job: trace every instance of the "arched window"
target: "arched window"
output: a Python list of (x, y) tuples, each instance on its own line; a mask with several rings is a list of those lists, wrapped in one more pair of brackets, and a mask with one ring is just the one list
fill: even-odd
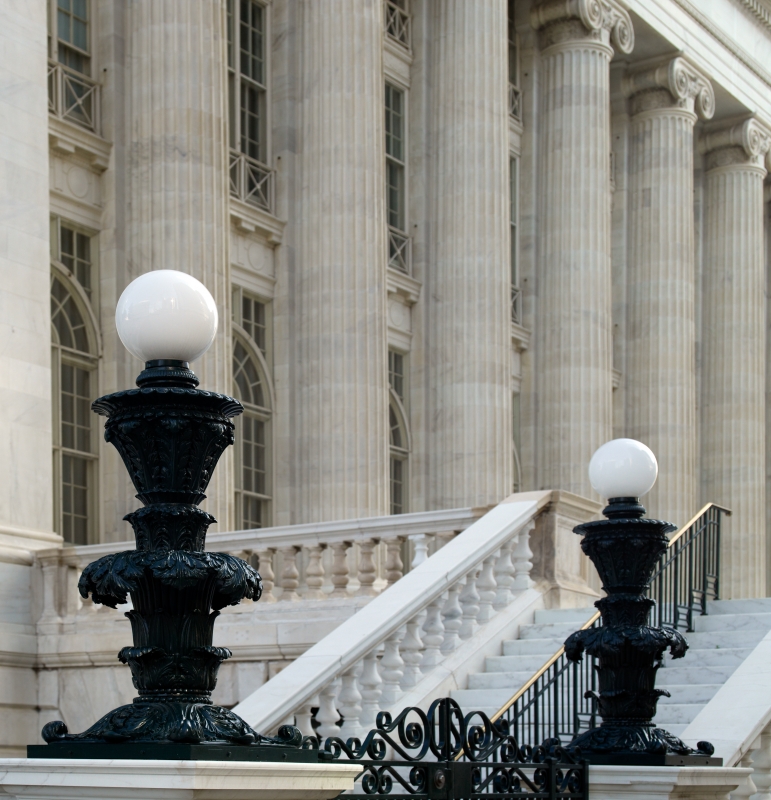
[(392, 389), (391, 402), (389, 408), (390, 447), (390, 514), (404, 514), (407, 510), (407, 504), (409, 441), (409, 435), (407, 430), (402, 407)]
[(97, 478), (97, 445), (94, 419), (90, 406), (96, 394), (97, 351), (94, 331), (86, 310), (85, 301), (67, 281), (65, 277), (54, 272), (51, 282), (52, 351), (54, 470), (54, 527), (67, 543), (87, 544), (96, 540)]
[(271, 476), (270, 471), (270, 394), (265, 378), (263, 365), (257, 355), (257, 351), (240, 338), (235, 336), (233, 343), (233, 367), (234, 393), (244, 406), (244, 414), (236, 420), (236, 526), (241, 529), (252, 529), (270, 525)]

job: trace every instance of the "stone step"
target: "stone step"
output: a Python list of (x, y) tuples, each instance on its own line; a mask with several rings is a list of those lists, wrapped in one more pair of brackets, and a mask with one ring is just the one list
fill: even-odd
[(690, 703), (705, 704), (709, 702), (722, 685), (722, 683), (707, 683), (701, 684), (697, 683), (675, 684), (661, 685), (657, 680), (657, 688), (665, 688), (672, 696), (668, 698), (662, 695), (658, 702), (659, 708), (663, 705), (668, 705), (682, 703)]
[(676, 724), (670, 724), (663, 726), (667, 731), (675, 736), (680, 737), (685, 730), (688, 726), (688, 723), (678, 723)]
[(541, 667), (546, 659), (540, 655), (523, 655), (519, 656), (499, 656), (487, 657), (485, 660), (485, 672), (491, 673), (496, 672), (527, 672), (530, 676)]
[(656, 686), (664, 688), (686, 684), (723, 684), (736, 669), (736, 665), (728, 664), (705, 666), (700, 666), (696, 669), (692, 666), (687, 666), (682, 658), (678, 660), (668, 660), (664, 662), (664, 666), (657, 671)]
[(695, 673), (707, 666), (727, 666), (732, 665), (736, 667), (751, 653), (754, 647), (701, 649), (691, 647), (683, 659), (674, 659), (668, 655), (664, 663), (679, 664), (683, 661), (683, 666), (690, 667)]
[(694, 719), (703, 706), (701, 703), (694, 703), (690, 704), (684, 703), (671, 703), (669, 704), (663, 704), (659, 707), (655, 718), (654, 719), (657, 725), (665, 728), (670, 724), (688, 724)]
[(489, 689), (508, 689), (511, 696), (532, 677), (535, 671), (519, 671), (517, 672), (483, 672), (470, 674), (468, 677), (468, 689), (482, 690)]
[(731, 614), (744, 614), (771, 613), (771, 598), (756, 598), (752, 599), (720, 600), (714, 601), (710, 600), (707, 607), (709, 616)]
[(528, 639), (561, 638), (563, 642), (569, 635), (581, 627), (573, 622), (566, 622), (564, 623), (548, 623), (525, 625), (520, 628), (520, 639)]
[(466, 689), (464, 690), (452, 690), (451, 695), (452, 699), (456, 700), (464, 711), (468, 713), (473, 710), (481, 710), (490, 715), (486, 709), (491, 709), (493, 714), (497, 712), (511, 697), (513, 692), (507, 689), (491, 690), (478, 690)]
[(710, 649), (740, 648), (755, 647), (764, 636), (763, 630), (748, 630), (730, 630), (697, 632), (684, 634), (689, 646), (689, 652), (693, 650)]
[(536, 624), (547, 623), (560, 623), (575, 622), (579, 628), (596, 613), (597, 609), (592, 606), (583, 608), (549, 609), (542, 609), (536, 610), (534, 620)]
[(696, 632), (709, 631), (736, 630), (763, 630), (767, 632), (771, 630), (771, 613), (756, 613), (754, 614), (718, 614), (698, 617), (695, 621)]
[(550, 657), (562, 646), (563, 641), (560, 637), (555, 638), (507, 640), (503, 642), (502, 655), (542, 655), (544, 662)]

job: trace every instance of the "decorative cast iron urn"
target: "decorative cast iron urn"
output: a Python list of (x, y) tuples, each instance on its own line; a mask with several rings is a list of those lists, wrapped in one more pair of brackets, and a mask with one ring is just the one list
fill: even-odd
[[(110, 711), (83, 733), (71, 734), (62, 720), (46, 724), (41, 734), (48, 745), (28, 746), (29, 757), (194, 758), (253, 760), (317, 760), (317, 755), (301, 750), (302, 734), (293, 726), (282, 726), (276, 738), (262, 736), (235, 714), (210, 702), (220, 664), (232, 655), (226, 647), (213, 647), (213, 628), (220, 609), (245, 599), (258, 600), (262, 590), (260, 576), (250, 565), (235, 556), (204, 551), (206, 532), (215, 519), (199, 507), (221, 453), (234, 442), (233, 418), (244, 410), (239, 402), (231, 397), (197, 389), (198, 380), (185, 360), (149, 358), (135, 388), (96, 399), (91, 409), (107, 418), (104, 437), (120, 452), (143, 507), (127, 515), (136, 537), (136, 549), (106, 556), (88, 565), (78, 581), (81, 596), (113, 608), (131, 598), (133, 607), (126, 615), (132, 624), (133, 646), (123, 647), (117, 658), (130, 668), (138, 695), (132, 703)], [(173, 349), (173, 334), (183, 337), (189, 350), (190, 319), (173, 318), (174, 313), (196, 311), (201, 296), (214, 310), (204, 319), (211, 333), (207, 342), (192, 351), (200, 355), (210, 344), (217, 326), (216, 306), (204, 286), (188, 276), (172, 271), (149, 273), (133, 283), (156, 283), (139, 299), (155, 298), (158, 281), (171, 299), (172, 331), (166, 331), (165, 346)]]
[(656, 673), (668, 648), (673, 658), (684, 657), (688, 646), (683, 635), (674, 629), (651, 627), (648, 623), (649, 614), (655, 603), (645, 595), (654, 570), (668, 543), (667, 534), (676, 528), (670, 523), (644, 517), (645, 509), (636, 497), (612, 498), (603, 513), (607, 519), (577, 525), (573, 532), (583, 535), (582, 549), (595, 565), (607, 595), (595, 603), (602, 616), (602, 626), (577, 631), (565, 641), (565, 655), (572, 662), (580, 661), (584, 651), (598, 659), (599, 694), (586, 693), (596, 698), (603, 724), (574, 738), (566, 750), (596, 763), (627, 764), (716, 764), (721, 760), (711, 758), (715, 748), (708, 742), (700, 742), (694, 751), (673, 734), (655, 726), (653, 721), (659, 696), (670, 696), (667, 691), (655, 688)]

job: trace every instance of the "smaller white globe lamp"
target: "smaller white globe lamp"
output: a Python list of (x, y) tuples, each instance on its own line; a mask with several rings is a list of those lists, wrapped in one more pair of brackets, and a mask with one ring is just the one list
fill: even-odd
[(608, 442), (599, 447), (592, 457), (589, 466), (589, 476), (592, 487), (605, 500), (616, 498), (639, 498), (649, 492), (657, 479), (658, 467), (656, 457), (648, 447), (637, 440), (626, 438), (620, 438)]
[(116, 325), (119, 336), (126, 349), (142, 361), (168, 360), (191, 362), (202, 356), (213, 343), (218, 324), (218, 311), (213, 297), (201, 282), (184, 272), (164, 269), (145, 273), (130, 283), (121, 295), (116, 310)]

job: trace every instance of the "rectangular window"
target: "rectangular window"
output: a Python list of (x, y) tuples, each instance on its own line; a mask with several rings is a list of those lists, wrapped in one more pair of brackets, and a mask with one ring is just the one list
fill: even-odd
[(385, 92), (386, 167), (387, 181), (387, 205), (388, 225), (400, 231), (405, 231), (405, 201), (404, 128), (404, 93), (390, 85), (386, 83)]
[(519, 192), (518, 157), (510, 157), (510, 263), (511, 285), (511, 317), (513, 322), (521, 324), (522, 320), (521, 313), (521, 292), (519, 278), (519, 261), (518, 257), (519, 251), (518, 229), (519, 211)]
[(508, 56), (509, 90), (509, 114), (516, 119), (521, 119), (521, 101), (519, 57), (519, 44), (515, 21), (515, 0), (509, 0), (508, 7)]
[(268, 338), (268, 304), (240, 287), (236, 287), (233, 292), (233, 320), (236, 324), (240, 325), (257, 346), (267, 360), (269, 355)]
[(254, 0), (228, 0), (227, 8), (228, 28), (228, 54), (230, 139), (232, 148), (249, 157), (264, 163), (267, 159), (267, 99), (265, 57), (266, 12), (264, 7)]
[(78, 228), (72, 224), (55, 217), (52, 221), (51, 242), (52, 258), (63, 264), (70, 272), (92, 302), (93, 280), (93, 267), (91, 241), (92, 235)]
[(392, 455), (390, 461), (390, 512), (392, 515), (404, 513), (404, 478), (405, 460)]
[(88, 0), (56, 0), (56, 38), (57, 60), (62, 64), (77, 72), (88, 75), (90, 70), (89, 25)]
[(520, 456), (521, 448), (521, 424), (520, 420), (521, 408), (521, 397), (519, 393), (512, 394), (512, 454), (513, 458), (512, 469), (512, 491), (517, 492), (522, 491), (522, 481)]
[(390, 386), (402, 402), (404, 402), (404, 356), (396, 351), (390, 350), (388, 352), (389, 380)]

